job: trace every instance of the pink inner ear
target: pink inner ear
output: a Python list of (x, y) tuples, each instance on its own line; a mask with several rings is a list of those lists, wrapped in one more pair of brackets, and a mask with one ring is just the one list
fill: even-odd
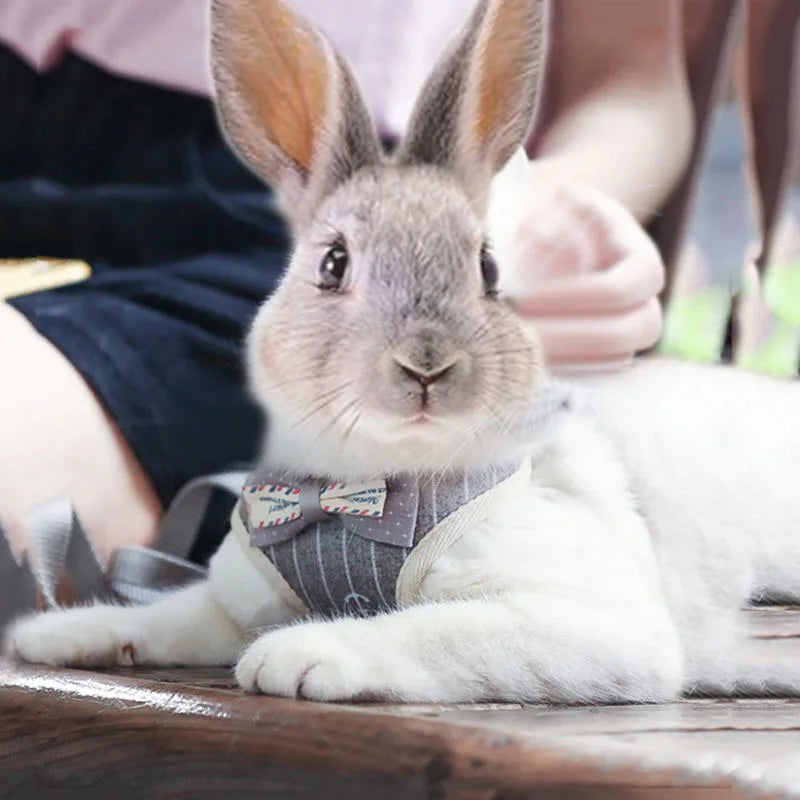
[[(492, 0), (488, 5), (476, 46), (476, 54), (471, 81), (475, 99), (473, 130), (476, 142), (482, 150), (492, 146), (492, 141), (506, 130), (509, 125), (520, 124), (518, 118), (527, 104), (522, 92), (536, 92), (536, 87), (531, 85), (531, 75), (540, 68), (540, 63), (532, 63), (532, 48), (540, 45), (541, 33), (531, 21), (531, 15), (542, 15), (541, 5), (528, 0)], [(522, 120), (521, 124), (526, 125), (529, 120)]]
[[(214, 22), (220, 29), (218, 56), (229, 75), (233, 86), (248, 113), (249, 120), (241, 134), (259, 141), (266, 137), (304, 170), (310, 170), (317, 138), (323, 129), (329, 111), (330, 95), (330, 73), (329, 58), (322, 38), (303, 20), (294, 14), (288, 6), (278, 0), (217, 0), (218, 17)], [(246, 130), (255, 125), (257, 130)]]

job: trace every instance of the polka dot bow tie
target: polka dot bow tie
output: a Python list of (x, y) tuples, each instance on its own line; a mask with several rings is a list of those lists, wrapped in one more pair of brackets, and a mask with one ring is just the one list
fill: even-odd
[(391, 479), (362, 482), (346, 482), (302, 481), (295, 483), (279, 480), (263, 480), (258, 484), (245, 485), (242, 490), (242, 500), (248, 523), (251, 544), (258, 547), (270, 546), (293, 538), (310, 525), (338, 516), (345, 519), (347, 528), (354, 533), (371, 540), (401, 547), (409, 547), (413, 545), (418, 506), (418, 483), (410, 478), (399, 477)]

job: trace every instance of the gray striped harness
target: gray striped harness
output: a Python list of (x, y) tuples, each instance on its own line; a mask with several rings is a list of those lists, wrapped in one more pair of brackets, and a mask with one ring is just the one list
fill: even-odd
[[(254, 525), (249, 503), (240, 500), (239, 513), (248, 532), (251, 545), (260, 549), (310, 612), (330, 616), (346, 615), (367, 616), (397, 608), (396, 586), (399, 573), (410, 553), (428, 534), (453, 513), (487, 492), (519, 470), (519, 464), (508, 464), (469, 474), (437, 476), (402, 476), (387, 479), (386, 514), (370, 521), (371, 525), (392, 528), (383, 536), (366, 537), (359, 529), (357, 517), (323, 515), (322, 519), (314, 520), (287, 539), (271, 541), (273, 528), (265, 530)], [(413, 513), (411, 541), (399, 542), (393, 531), (398, 518), (406, 515)], [(251, 475), (245, 486), (270, 484), (276, 477), (264, 470)], [(294, 483), (284, 477), (282, 483)]]

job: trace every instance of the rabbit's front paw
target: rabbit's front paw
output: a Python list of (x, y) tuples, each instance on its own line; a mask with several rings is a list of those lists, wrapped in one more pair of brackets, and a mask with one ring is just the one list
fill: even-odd
[(263, 635), (244, 652), (236, 667), (236, 678), (241, 687), (247, 691), (290, 697), (327, 701), (338, 701), (362, 699), (380, 699), (383, 695), (375, 688), (376, 667), (374, 655), (359, 648), (347, 628), (334, 622), (304, 624), (278, 630)]
[(5, 647), (7, 654), (28, 662), (46, 664), (53, 666), (87, 667), (132, 666), (137, 662), (137, 648), (131, 636), (120, 635), (101, 608), (83, 608), (45, 613), (23, 619), (12, 625), (7, 633)]

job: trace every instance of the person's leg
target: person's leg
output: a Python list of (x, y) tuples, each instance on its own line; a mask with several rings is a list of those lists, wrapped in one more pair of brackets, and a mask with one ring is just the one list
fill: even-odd
[(760, 0), (749, 5), (741, 72), (740, 85), (750, 141), (750, 156), (757, 195), (756, 210), (763, 240), (758, 266), (763, 273), (768, 268), (770, 252), (792, 174), (797, 164), (800, 141), (796, 129), (800, 100), (796, 79), (800, 53), (797, 43), (797, 32), (800, 27), (800, 5), (779, 0)]
[(62, 496), (71, 498), (97, 549), (104, 557), (116, 544), (146, 544), (154, 534), (162, 509), (151, 484), (110, 416), (78, 372), (54, 345), (40, 335), (24, 316), (8, 304), (0, 303), (0, 371), (5, 389), (0, 393), (0, 520), (16, 548), (23, 549), (26, 534), (24, 517), (36, 504)]
[(652, 220), (648, 228), (662, 255), (667, 271), (666, 287), (662, 294), (662, 302), (668, 303), (676, 276), (678, 262), (682, 255), (682, 248), (704, 157), (713, 114), (720, 92), (724, 89), (741, 16), (742, 0), (681, 0), (682, 21), (681, 50), (683, 54), (691, 99), (694, 132), (688, 162), (679, 181), (662, 207)]
[[(195, 476), (249, 462), (257, 453), (261, 432), (260, 414), (246, 396), (240, 361), (241, 342), (258, 305), (276, 284), (287, 248), (284, 226), (269, 205), (269, 192), (232, 156), (220, 135), (209, 100), (111, 76), (71, 55), (53, 72), (40, 76), (0, 45), (0, 94), (15, 98), (0, 123), (0, 258), (47, 256), (85, 259), (92, 267), (92, 278), (82, 283), (13, 298), (0, 308), (0, 514), (18, 546), (24, 541), (23, 515), (36, 503), (51, 497), (70, 497), (99, 550), (150, 539), (159, 516), (183, 484)], [(223, 531), (209, 528), (196, 557), (202, 558), (214, 551)]]
[(797, 213), (797, 191), (790, 192), (792, 176), (797, 174), (800, 139), (797, 128), (800, 99), (796, 77), (800, 58), (797, 34), (800, 24), (800, 5), (776, 0), (762, 0), (749, 5), (739, 73), (739, 86), (749, 140), (749, 166), (751, 170), (755, 213), (760, 237), (746, 259), (744, 290), (736, 303), (734, 354), (736, 362), (745, 367), (785, 376), (797, 376), (800, 353), (800, 230)]

